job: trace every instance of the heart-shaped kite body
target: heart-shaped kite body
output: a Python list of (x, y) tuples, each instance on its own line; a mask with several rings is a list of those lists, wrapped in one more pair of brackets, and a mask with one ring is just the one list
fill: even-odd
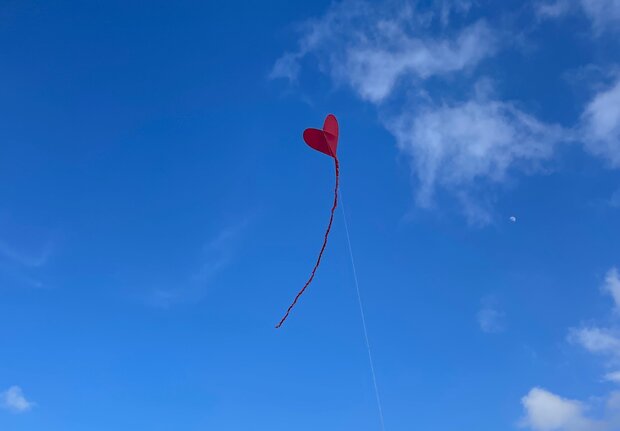
[(336, 158), (336, 154), (338, 141), (338, 123), (336, 117), (330, 113), (325, 120), (322, 130), (311, 128), (306, 129), (303, 133), (303, 139), (308, 145), (314, 149), (334, 158)]

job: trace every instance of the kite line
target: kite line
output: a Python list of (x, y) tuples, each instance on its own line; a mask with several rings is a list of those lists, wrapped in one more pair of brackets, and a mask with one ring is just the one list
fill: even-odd
[(357, 296), (361, 319), (362, 323), (365, 342), (367, 350), (371, 373), (377, 405), (380, 421), (382, 431), (385, 431), (385, 426), (382, 405), (377, 382), (376, 375), (367, 328), (362, 298), (360, 291), (356, 269), (350, 238), (348, 224), (342, 196), (342, 192), (340, 192), (341, 209), (344, 222), (347, 241), (349, 253)]
[(328, 238), (332, 225), (335, 211), (338, 204), (339, 182), (339, 160), (334, 156), (335, 166), (335, 178), (334, 201), (331, 210), (329, 222), (324, 237), (323, 243), (316, 262), (312, 270), (309, 278), (303, 287), (298, 293), (280, 321), (275, 327), (280, 328), (289, 315), (291, 311), (296, 304), (298, 300), (310, 284), (315, 276), (316, 271), (319, 266), (325, 249), (327, 244)]

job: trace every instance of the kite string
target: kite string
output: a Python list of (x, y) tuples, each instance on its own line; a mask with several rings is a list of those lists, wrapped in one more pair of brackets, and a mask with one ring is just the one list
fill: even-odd
[(291, 311), (296, 304), (298, 300), (312, 281), (319, 266), (321, 261), (321, 259), (327, 244), (329, 234), (332, 226), (335, 210), (338, 204), (339, 170), (339, 160), (334, 156), (335, 164), (335, 184), (333, 205), (331, 209), (330, 217), (327, 229), (325, 233), (324, 240), (316, 262), (309, 278), (303, 287), (298, 293), (282, 318), (275, 328), (280, 328), (289, 315)]
[(377, 404), (381, 427), (382, 431), (385, 431), (385, 426), (382, 406), (376, 376), (369, 338), (367, 328), (363, 304), (358, 281), (356, 269), (350, 238), (349, 231), (342, 193), (340, 192), (341, 209), (343, 217), (349, 253), (356, 290), (365, 341), (367, 349), (374, 390)]

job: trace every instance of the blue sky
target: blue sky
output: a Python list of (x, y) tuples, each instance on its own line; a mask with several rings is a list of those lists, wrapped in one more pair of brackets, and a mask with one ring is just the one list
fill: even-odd
[(320, 244), (331, 205), (333, 176), (331, 160), (302, 144), (302, 129), (320, 126), (327, 112), (339, 116), (341, 181), (387, 430), (578, 431), (620, 430), (620, 114), (620, 4), (617, 0), (364, 2), (351, 0), (340, 2), (134, 2), (4, 1), (0, 7), (0, 252), (0, 429), (9, 431), (60, 430), (380, 430), (341, 213), (337, 216), (326, 254), (314, 282), (281, 330), (273, 328), (309, 273)]

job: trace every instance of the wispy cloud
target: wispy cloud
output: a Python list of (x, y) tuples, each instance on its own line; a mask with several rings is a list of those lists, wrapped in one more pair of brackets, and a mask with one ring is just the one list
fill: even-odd
[[(362, 99), (377, 103), (381, 102), (392, 94), (400, 80), (405, 78), (423, 80), (439, 75), (446, 75), (470, 69), (495, 52), (497, 43), (496, 36), (484, 20), (478, 21), (449, 36), (431, 37), (426, 32), (432, 16), (418, 11), (408, 3), (393, 4), (389, 2), (375, 4), (352, 0), (333, 4), (322, 17), (305, 23), (297, 51), (286, 53), (275, 62), (271, 76), (295, 79), (300, 70), (300, 63), (307, 55), (318, 59), (320, 67), (338, 83), (350, 86)], [(439, 18), (445, 20), (450, 14), (468, 9), (467, 3), (449, 6), (443, 1)]]
[[(501, 33), (482, 20), (473, 21), (438, 33), (432, 27), (446, 22), (452, 14), (465, 17), (473, 6), (471, 2), (433, 2), (431, 9), (421, 9), (414, 3), (385, 1), (372, 4), (351, 0), (333, 4), (321, 18), (305, 22), (298, 50), (284, 54), (274, 65), (272, 76), (294, 79), (301, 69), (302, 60), (308, 57), (317, 60), (320, 69), (336, 83), (348, 86), (362, 99), (373, 103), (382, 110), (385, 125), (395, 137), (399, 149), (409, 157), (416, 184), (416, 203), (423, 208), (433, 208), (435, 200), (434, 195), (438, 189), (446, 191), (459, 203), (462, 212), (472, 224), (484, 225), (491, 221), (489, 186), (505, 183), (516, 172), (531, 172), (552, 156), (556, 145), (567, 137), (567, 132), (559, 126), (542, 122), (513, 103), (498, 100), (490, 95), (488, 80), (470, 76), (480, 63), (496, 54), (503, 45)], [(424, 83), (431, 77), (466, 80), (476, 91), (468, 98), (450, 101), (450, 97), (438, 97), (427, 91)]]
[(0, 272), (18, 284), (30, 287), (40, 288), (45, 285), (41, 278), (45, 268), (49, 263), (54, 253), (55, 243), (49, 230), (36, 228), (27, 225), (0, 220)]
[(620, 311), (620, 276), (617, 267), (613, 267), (607, 271), (602, 289), (606, 293), (612, 297), (614, 301), (616, 312)]
[(566, 14), (571, 10), (573, 1), (571, 0), (557, 0), (553, 1), (546, 1), (535, 3), (534, 7), (535, 11), (539, 18), (557, 18), (562, 16)]
[(458, 16), (468, 13), (473, 6), (473, 1), (465, 0), (435, 0), (436, 7), (439, 11), (440, 21), (443, 27), (447, 27), (450, 23), (451, 19), (453, 15)]
[(408, 155), (418, 181), (417, 202), (421, 207), (430, 207), (433, 202), (433, 196), (438, 187), (451, 192), (460, 200), (464, 213), (472, 223), (486, 224), (491, 218), (490, 211), (480, 203), (485, 200), (475, 196), (477, 186), (483, 183), (487, 191), (491, 185), (504, 183), (510, 173), (519, 170), (529, 172), (539, 167), (540, 163), (551, 158), (555, 147), (567, 135), (561, 127), (543, 123), (510, 103), (475, 96), (471, 100), (461, 103), (428, 106), (417, 111), (405, 111), (388, 126), (396, 138), (399, 148)]
[[(593, 154), (601, 157), (605, 159), (611, 167), (620, 168), (620, 78), (612, 86), (596, 94), (586, 107), (582, 115), (581, 122), (581, 137), (587, 150)], [(618, 3), (620, 9), (620, 1)]]
[(3, 408), (15, 413), (23, 413), (28, 411), (32, 409), (35, 405), (35, 403), (26, 399), (21, 388), (18, 386), (13, 386), (5, 391), (0, 393), (0, 404)]
[(499, 333), (505, 330), (505, 313), (499, 310), (495, 301), (490, 298), (485, 298), (482, 302), (482, 307), (477, 314), (477, 320), (481, 330), (486, 333)]
[(620, 334), (612, 329), (608, 328), (590, 327), (583, 327), (570, 330), (569, 341), (576, 343), (585, 349), (592, 353), (606, 355), (611, 357), (620, 359)]
[(616, 383), (620, 383), (620, 371), (616, 371), (612, 372), (605, 374), (604, 379), (608, 381)]
[(192, 280), (198, 283), (206, 283), (231, 262), (239, 237), (246, 226), (248, 222), (244, 221), (240, 223), (226, 228), (221, 231), (212, 239), (205, 244), (201, 252), (203, 263), (192, 276)]
[(238, 223), (224, 228), (203, 245), (202, 249), (198, 252), (201, 263), (192, 273), (188, 274), (187, 279), (181, 282), (179, 287), (155, 289), (148, 294), (146, 300), (147, 304), (161, 308), (168, 308), (176, 304), (201, 300), (208, 288), (215, 278), (229, 266), (233, 259), (240, 237), (249, 222), (245, 220)]
[(5, 241), (0, 238), (0, 256), (5, 259), (10, 260), (19, 265), (30, 268), (37, 268), (45, 265), (48, 261), (51, 255), (53, 247), (51, 242), (48, 242), (38, 249), (28, 252), (21, 250)]
[(579, 2), (585, 13), (592, 22), (595, 31), (600, 32), (606, 29), (614, 30), (617, 31), (620, 20), (620, 1), (616, 0), (580, 0)]
[(591, 23), (594, 35), (597, 36), (606, 31), (610, 31), (614, 32), (618, 30), (618, 24), (620, 24), (620, 1), (616, 0), (556, 0), (552, 1), (542, 1), (537, 3), (535, 7), (536, 12), (539, 17), (549, 19), (562, 17), (571, 13), (582, 13), (588, 18)]

